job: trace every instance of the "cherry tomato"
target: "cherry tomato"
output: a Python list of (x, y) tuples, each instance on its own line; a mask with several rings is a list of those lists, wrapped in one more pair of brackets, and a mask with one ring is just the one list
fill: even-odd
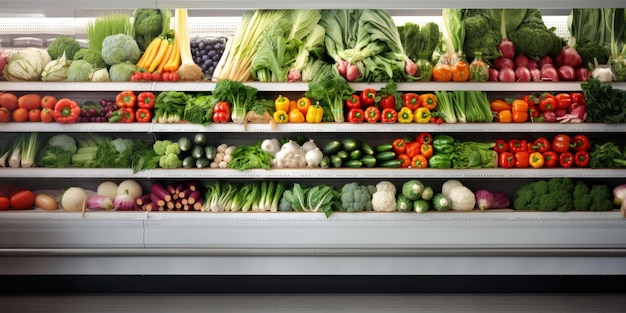
[(30, 122), (40, 122), (41, 120), (41, 110), (39, 109), (30, 109), (28, 113), (28, 118)]
[(171, 74), (170, 72), (170, 81), (176, 82), (177, 81), (181, 78), (179, 76), (176, 72), (172, 72)]
[(170, 77), (170, 73), (168, 72), (164, 72), (162, 73), (161, 74), (161, 78), (159, 78), (163, 81), (169, 81)]
[(159, 81), (160, 79), (160, 74), (158, 72), (155, 72), (151, 73), (151, 80), (154, 81)]
[(143, 74), (140, 72), (134, 72), (131, 78), (131, 80), (135, 81), (139, 81), (143, 80)]
[(150, 81), (152, 78), (152, 74), (148, 72), (144, 72), (143, 75), (143, 80)]

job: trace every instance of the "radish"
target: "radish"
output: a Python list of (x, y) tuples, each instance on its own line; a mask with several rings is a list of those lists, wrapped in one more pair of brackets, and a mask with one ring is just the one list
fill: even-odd
[(337, 63), (337, 69), (339, 74), (343, 76), (346, 76), (347, 69), (348, 67), (348, 62), (344, 60), (339, 60)]
[(353, 64), (349, 64), (348, 66), (347, 64), (346, 74), (345, 76), (347, 81), (351, 82), (354, 81), (359, 78), (361, 74), (359, 69), (357, 65)]
[(407, 59), (405, 67), (405, 71), (407, 74), (411, 76), (415, 76), (418, 71), (418, 67), (414, 62), (409, 59)]

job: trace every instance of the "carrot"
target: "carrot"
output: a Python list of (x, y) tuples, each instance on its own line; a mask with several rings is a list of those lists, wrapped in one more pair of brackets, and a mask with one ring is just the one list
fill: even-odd
[(10, 111), (14, 110), (18, 108), (18, 100), (17, 96), (11, 93), (9, 93), (5, 92), (0, 95), (0, 105)]
[(501, 99), (498, 99), (491, 101), (490, 105), (491, 111), (495, 112), (499, 112), (503, 110), (512, 110), (512, 106)]
[(171, 54), (169, 59), (163, 69), (168, 72), (173, 72), (177, 70), (179, 65), (180, 65), (180, 43), (179, 38), (175, 35), (173, 51)]
[(163, 59), (165, 55), (167, 52), (169, 44), (168, 40), (162, 40), (158, 48), (158, 51), (154, 58), (149, 65), (148, 70), (149, 72), (153, 72), (157, 67)]
[(161, 73), (162, 72), (170, 57), (173, 52), (174, 48), (174, 44), (173, 42), (169, 42), (167, 48), (166, 54), (165, 55), (159, 64), (156, 69), (156, 73), (157, 72)]
[(31, 94), (26, 94), (19, 97), (18, 100), (18, 107), (26, 109), (26, 110), (37, 109), (41, 107), (41, 97), (39, 94), (33, 93), (29, 93)]

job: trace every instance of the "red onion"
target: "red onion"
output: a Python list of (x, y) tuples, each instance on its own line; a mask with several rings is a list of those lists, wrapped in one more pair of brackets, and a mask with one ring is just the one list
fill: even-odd
[(494, 199), (493, 203), (492, 208), (496, 209), (499, 208), (506, 208), (510, 205), (510, 201), (508, 197), (504, 192), (499, 191), (495, 191), (492, 193)]
[(528, 67), (528, 64), (530, 59), (526, 56), (522, 54), (515, 56), (514, 63), (516, 67), (524, 66), (522, 67)]
[(544, 65), (547, 64), (553, 65), (554, 63), (551, 57), (549, 56), (545, 56), (539, 59), (538, 64), (537, 64), (539, 68), (543, 68)]
[(582, 66), (575, 69), (575, 79), (578, 81), (585, 81), (590, 77), (590, 73), (588, 69)]
[(586, 105), (578, 105), (577, 107), (572, 110), (570, 114), (565, 114), (559, 117), (556, 119), (562, 122), (568, 122), (571, 120), (579, 120), (584, 121), (586, 118), (587, 112)]
[(489, 68), (488, 73), (489, 74), (488, 81), (498, 81), (499, 71), (494, 68)]
[(573, 67), (569, 65), (564, 65), (560, 66), (557, 72), (560, 80), (567, 81), (573, 81), (575, 78), (575, 71)]
[(554, 111), (556, 115), (557, 118), (564, 116), (566, 113), (567, 115), (567, 110), (565, 109), (558, 109)]
[(556, 122), (557, 120), (556, 113), (552, 111), (545, 111), (543, 114), (544, 121), (547, 122)]
[(499, 58), (498, 58), (494, 61), (493, 68), (500, 70), (504, 68), (514, 68), (515, 66), (513, 59), (501, 57)]
[(124, 194), (119, 194), (115, 196), (115, 198), (113, 202), (113, 209), (116, 210), (125, 211), (129, 211), (134, 209), (136, 205), (136, 202), (134, 198), (127, 193), (122, 193)]
[(532, 68), (534, 69), (530, 69), (530, 74), (533, 81), (540, 81), (541, 79), (541, 70), (537, 68)]
[(513, 59), (515, 56), (515, 44), (506, 38), (503, 38), (500, 44), (498, 45), (498, 49), (503, 58)]
[(109, 210), (113, 209), (113, 203), (111, 199), (107, 196), (103, 195), (93, 195), (88, 198), (88, 199), (86, 203), (86, 209), (91, 210)]
[(359, 78), (361, 74), (359, 69), (357, 65), (353, 64), (349, 64), (347, 67), (345, 76), (347, 81), (351, 82), (354, 81)]
[(405, 66), (405, 71), (408, 75), (413, 76), (415, 76), (418, 71), (418, 67), (414, 62), (409, 59), (407, 59)]
[(574, 68), (582, 66), (582, 58), (574, 48), (567, 46), (562, 48), (557, 56), (556, 62), (558, 66), (564, 65), (568, 65)]
[(507, 67), (500, 70), (499, 75), (498, 77), (499, 81), (506, 82), (514, 82), (515, 80), (515, 71), (511, 68)]
[(476, 203), (478, 207), (481, 211), (484, 211), (493, 207), (494, 200), (494, 196), (490, 191), (483, 189), (479, 190), (475, 192)]
[(515, 70), (515, 72), (516, 80), (520, 82), (529, 82), (531, 79), (531, 74), (529, 70), (526, 66), (518, 66)]
[(538, 68), (538, 62), (534, 59), (530, 58), (529, 57), (526, 65), (530, 70)]
[(557, 72), (555, 68), (550, 66), (543, 66), (541, 70), (541, 78), (542, 80), (553, 81), (559, 81), (558, 73)]

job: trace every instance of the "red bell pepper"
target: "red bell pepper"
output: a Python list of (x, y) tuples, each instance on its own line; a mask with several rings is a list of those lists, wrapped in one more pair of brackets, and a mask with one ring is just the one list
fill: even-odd
[(537, 151), (542, 153), (550, 150), (550, 142), (547, 138), (543, 137), (539, 137), (531, 143), (529, 143), (529, 149), (531, 145), (533, 151)]
[(114, 122), (130, 123), (135, 122), (135, 112), (134, 108), (126, 107), (125, 108), (121, 108), (115, 111), (111, 118), (110, 117), (109, 121)]
[(411, 141), (405, 144), (405, 152), (408, 156), (412, 158), (415, 156), (420, 154), (421, 145), (419, 142), (415, 141)]
[(571, 140), (570, 136), (563, 134), (557, 134), (553, 139), (551, 147), (552, 147), (552, 150), (559, 154), (561, 154), (569, 151), (571, 142)]
[(584, 150), (580, 150), (582, 151), (577, 151), (574, 155), (574, 163), (576, 167), (586, 167), (589, 165), (590, 159), (590, 153)]
[(116, 99), (116, 106), (119, 108), (134, 108), (136, 103), (137, 98), (135, 94), (132, 90), (126, 90), (117, 94)]
[(587, 136), (580, 134), (579, 135), (575, 135), (572, 139), (572, 145), (574, 150), (577, 151), (587, 151), (591, 149), (591, 145), (589, 140)]
[(498, 153), (508, 152), (509, 148), (509, 143), (505, 140), (503, 139), (499, 139), (495, 141), (494, 151)]
[(381, 95), (380, 99), (378, 103), (380, 108), (383, 110), (388, 108), (391, 109), (396, 109), (396, 101), (394, 96), (390, 94), (384, 94), (386, 95)]
[(365, 114), (365, 120), (369, 123), (375, 123), (379, 120), (381, 116), (380, 111), (377, 107), (373, 106), (369, 106), (371, 107), (367, 107), (364, 112)]
[(404, 153), (397, 155), (397, 158), (400, 162), (400, 167), (407, 168), (410, 166), (411, 166), (411, 157)]
[(387, 109), (383, 109), (381, 113), (381, 122), (384, 123), (394, 123), (397, 121), (398, 115), (396, 110), (392, 108), (385, 108)]
[(540, 96), (539, 103), (539, 109), (544, 112), (547, 111), (553, 111), (557, 109), (557, 105), (555, 97), (551, 94), (549, 93), (545, 93)]
[(406, 141), (402, 138), (397, 138), (399, 139), (395, 139), (392, 143), (392, 147), (393, 151), (396, 155), (404, 154), (406, 150)]
[(574, 164), (574, 156), (572, 153), (568, 152), (564, 152), (559, 155), (559, 165), (564, 168), (569, 168), (573, 166)]
[(150, 109), (144, 108), (139, 108), (135, 113), (135, 118), (137, 122), (144, 123), (151, 122), (152, 118), (152, 112)]
[(574, 93), (570, 93), (571, 103), (574, 104), (583, 105), (587, 105), (587, 103), (583, 93), (579, 92), (572, 92)]
[(516, 168), (525, 168), (529, 167), (530, 163), (530, 153), (527, 151), (519, 151), (514, 153), (515, 165)]
[(361, 92), (360, 97), (360, 101), (362, 106), (370, 106), (375, 104), (376, 96), (376, 90), (373, 88), (366, 88)]
[(534, 106), (537, 104), (538, 100), (538, 99), (535, 95), (531, 94), (527, 94), (529, 95), (524, 95), (521, 99), (527, 103), (530, 108), (530, 106)]
[(152, 109), (154, 106), (155, 100), (156, 98), (153, 92), (141, 92), (137, 97), (137, 104), (138, 108), (143, 109)]
[(352, 109), (362, 109), (361, 105), (361, 101), (359, 95), (355, 94), (352, 94), (349, 99), (346, 100), (345, 103), (347, 110), (348, 111)]
[(231, 110), (229, 102), (221, 101), (217, 103), (216, 104), (213, 110), (212, 121), (216, 123), (225, 123), (229, 121), (230, 120)]
[(432, 144), (433, 138), (433, 137), (430, 133), (424, 132), (421, 133), (417, 135), (419, 136), (416, 137), (416, 141), (423, 145), (424, 144)]
[(361, 109), (359, 109), (353, 108), (349, 110), (347, 118), (348, 122), (353, 123), (361, 123), (364, 121), (365, 117), (364, 111)]
[(513, 153), (507, 152), (503, 152), (499, 154), (499, 167), (506, 168), (513, 168), (515, 165), (515, 158)]
[(59, 99), (55, 105), (53, 113), (54, 120), (59, 123), (72, 123), (76, 122), (80, 114), (81, 109), (79, 105), (74, 101), (67, 98)]
[(509, 145), (509, 151), (512, 153), (527, 151), (527, 141), (525, 140), (516, 139), (512, 139), (508, 141)]
[(401, 96), (403, 100), (403, 106), (408, 108), (412, 110), (413, 111), (417, 109), (422, 106), (422, 100), (417, 93), (405, 93)]
[(567, 109), (571, 106), (572, 102), (571, 96), (567, 93), (559, 93), (554, 96), (554, 97), (556, 101), (556, 109)]
[(547, 151), (542, 153), (542, 154), (544, 158), (544, 166), (552, 168), (557, 166), (559, 163), (559, 158), (557, 153), (553, 151)]

